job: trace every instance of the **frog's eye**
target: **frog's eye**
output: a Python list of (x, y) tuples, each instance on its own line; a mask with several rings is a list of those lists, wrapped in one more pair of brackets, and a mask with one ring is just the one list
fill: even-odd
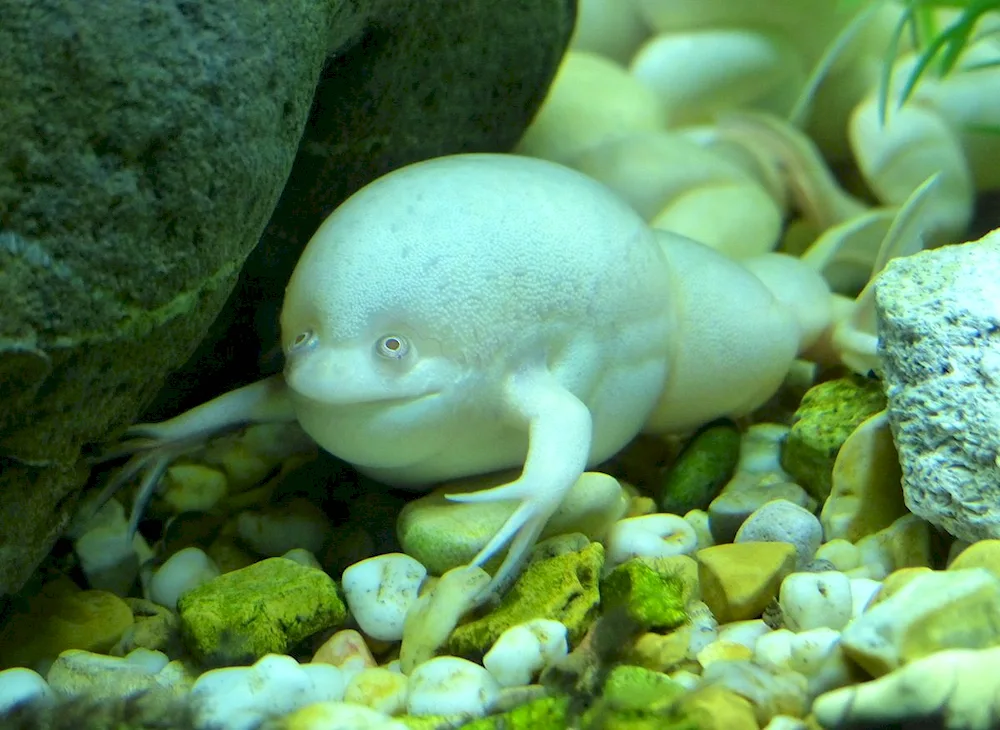
[(314, 332), (307, 330), (297, 334), (291, 342), (289, 346), (289, 350), (292, 351), (299, 349), (303, 347), (312, 341), (314, 337)]
[(375, 346), (376, 353), (380, 356), (387, 359), (398, 360), (406, 356), (409, 351), (410, 347), (409, 343), (405, 337), (398, 335), (387, 335), (378, 339)]

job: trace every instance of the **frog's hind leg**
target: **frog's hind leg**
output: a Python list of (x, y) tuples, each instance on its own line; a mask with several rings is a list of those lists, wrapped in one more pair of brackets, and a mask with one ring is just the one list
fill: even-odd
[(277, 375), (228, 392), (162, 423), (135, 424), (125, 432), (125, 440), (109, 450), (95, 461), (99, 463), (127, 456), (131, 457), (119, 473), (112, 478), (85, 512), (77, 517), (78, 523), (88, 519), (126, 484), (138, 475), (142, 475), (129, 523), (128, 541), (134, 536), (140, 519), (166, 470), (173, 461), (180, 456), (203, 447), (209, 438), (251, 423), (293, 421), (295, 417), (282, 376)]
[(447, 495), (453, 501), (472, 503), (517, 500), (520, 504), (497, 532), (473, 559), (472, 564), (480, 566), (487, 562), (509, 542), (508, 554), (479, 599), (484, 601), (502, 594), (521, 570), (545, 525), (586, 467), (591, 448), (592, 428), (591, 414), (585, 404), (567, 390), (547, 371), (539, 367), (521, 371), (509, 377), (504, 393), (504, 404), (507, 414), (513, 422), (526, 428), (528, 435), (528, 449), (522, 474), (512, 482), (493, 488), (465, 494)]

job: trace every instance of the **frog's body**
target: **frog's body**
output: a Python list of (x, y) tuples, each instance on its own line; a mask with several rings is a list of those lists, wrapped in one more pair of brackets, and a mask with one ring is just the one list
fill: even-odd
[(133, 427), (132, 433), (165, 445), (199, 438), (237, 423), (294, 418), (320, 446), (384, 482), (421, 489), (443, 480), (523, 465), (521, 477), (505, 486), (454, 497), (463, 501), (519, 500), (522, 505), (474, 561), (482, 564), (511, 541), (507, 558), (494, 580), (494, 588), (504, 584), (522, 562), (542, 527), (581, 472), (615, 453), (640, 431), (683, 431), (720, 416), (746, 414), (775, 392), (794, 357), (814, 343), (831, 324), (830, 293), (818, 275), (795, 260), (774, 255), (742, 265), (690, 240), (649, 228), (635, 212), (599, 183), (564, 167), (536, 159), (501, 155), (463, 155), (422, 162), (389, 174), (356, 193), (324, 222), (304, 251), (289, 284), (281, 317), (286, 373), (224, 395), (167, 422)]

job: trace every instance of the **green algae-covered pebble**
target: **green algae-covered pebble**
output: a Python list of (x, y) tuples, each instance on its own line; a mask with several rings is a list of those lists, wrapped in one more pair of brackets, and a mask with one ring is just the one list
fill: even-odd
[(737, 428), (728, 422), (708, 426), (697, 434), (685, 448), (667, 474), (662, 486), (658, 502), (662, 511), (682, 515), (693, 509), (705, 509), (734, 474), (739, 458), (741, 437)]
[(448, 640), (447, 652), (454, 655), (479, 660), (503, 632), (514, 626), (536, 618), (545, 618), (560, 621), (567, 627), (569, 641), (572, 645), (580, 640), (595, 617), (600, 603), (599, 578), (604, 562), (604, 549), (600, 543), (592, 543), (582, 550), (558, 555), (531, 563), (504, 598), (497, 608), (481, 618), (456, 628)]
[(823, 503), (829, 495), (832, 487), (831, 476), (836, 457), (842, 445), (854, 430), (871, 416), (885, 408), (886, 400), (879, 382), (857, 375), (817, 384), (807, 392), (795, 413), (790, 432), (783, 447), (781, 461), (782, 465), (810, 495)]
[(620, 606), (625, 608), (629, 616), (645, 630), (673, 628), (683, 623), (687, 618), (685, 610), (686, 595), (690, 593), (681, 575), (658, 571), (642, 560), (635, 558), (615, 568), (601, 583), (601, 594), (605, 612)]
[(461, 726), (465, 730), (563, 730), (568, 727), (567, 716), (568, 698), (564, 696), (557, 696), (544, 698), (525, 703), (509, 711), (491, 717), (481, 718)]
[(318, 632), (339, 626), (346, 618), (347, 612), (332, 578), (322, 571), (284, 558), (270, 558), (218, 577), (182, 596), (177, 605), (185, 643), (197, 660), (208, 666), (249, 665), (269, 653), (284, 654), (297, 643)]

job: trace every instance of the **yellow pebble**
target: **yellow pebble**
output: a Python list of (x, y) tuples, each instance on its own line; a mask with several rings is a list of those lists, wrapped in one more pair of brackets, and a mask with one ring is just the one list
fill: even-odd
[(793, 544), (782, 542), (744, 542), (718, 545), (700, 550), (694, 555), (699, 565), (699, 575), (702, 597), (720, 623), (757, 618), (775, 597), (784, 577), (793, 571), (796, 563), (796, 550)]

